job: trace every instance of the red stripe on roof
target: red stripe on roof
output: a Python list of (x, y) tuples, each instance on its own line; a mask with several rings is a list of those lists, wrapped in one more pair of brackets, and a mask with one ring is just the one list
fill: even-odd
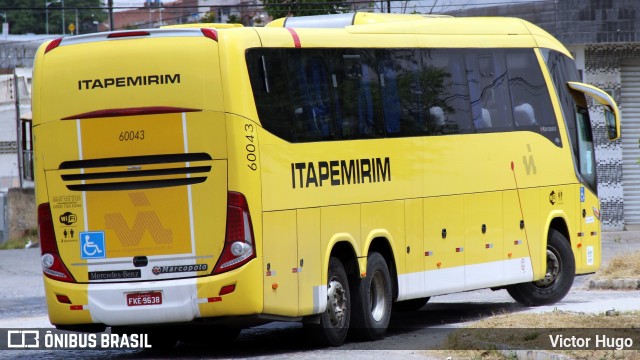
[(300, 48), (301, 46), (300, 38), (299, 37), (295, 30), (291, 28), (287, 28), (287, 29), (291, 34), (293, 38), (294, 44), (296, 48)]

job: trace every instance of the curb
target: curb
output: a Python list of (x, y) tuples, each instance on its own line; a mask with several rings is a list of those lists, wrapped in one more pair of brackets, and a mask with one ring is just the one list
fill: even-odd
[(497, 351), (506, 357), (506, 358), (511, 359), (515, 358), (519, 360), (571, 360), (572, 358), (568, 356), (564, 355), (556, 354), (538, 350), (499, 350)]
[(619, 279), (609, 279), (593, 280), (589, 280), (585, 286), (590, 290), (640, 290), (640, 279), (624, 278)]

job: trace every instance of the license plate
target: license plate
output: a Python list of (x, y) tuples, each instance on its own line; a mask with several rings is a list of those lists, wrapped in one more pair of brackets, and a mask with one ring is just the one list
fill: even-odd
[(127, 306), (139, 306), (154, 305), (158, 305), (162, 304), (162, 292), (148, 292), (146, 293), (132, 293), (126, 294)]

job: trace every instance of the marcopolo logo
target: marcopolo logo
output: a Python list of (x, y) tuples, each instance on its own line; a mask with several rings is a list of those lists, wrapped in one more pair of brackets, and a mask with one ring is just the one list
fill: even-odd
[(191, 264), (193, 265), (188, 265), (166, 266), (154, 266), (152, 269), (153, 274), (158, 275), (165, 273), (193, 272), (196, 271), (205, 271), (209, 268), (207, 264)]

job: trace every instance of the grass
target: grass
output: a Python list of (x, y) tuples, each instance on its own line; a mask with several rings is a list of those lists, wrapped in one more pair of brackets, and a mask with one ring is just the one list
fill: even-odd
[(30, 241), (34, 242), (38, 241), (37, 230), (35, 229), (31, 229), (26, 231), (22, 237), (5, 242), (0, 244), (0, 250), (19, 249), (24, 249), (26, 244)]
[(634, 252), (632, 253), (619, 255), (613, 258), (592, 277), (595, 279), (609, 279), (632, 278), (640, 278), (640, 252)]
[[(515, 355), (507, 351), (497, 351), (498, 346), (503, 349), (549, 349), (551, 343), (550, 336), (561, 335), (565, 337), (590, 338), (591, 344), (595, 344), (595, 334), (604, 334), (613, 339), (631, 338), (635, 345), (640, 324), (640, 312), (610, 312), (599, 314), (590, 314), (560, 311), (554, 311), (549, 313), (539, 314), (516, 314), (506, 313), (493, 316), (473, 323), (466, 328), (456, 330), (450, 334), (443, 348), (456, 350), (439, 350), (439, 354), (453, 360), (458, 359), (511, 359)], [(632, 350), (541, 350), (546, 352), (565, 356), (571, 359), (623, 359), (640, 360), (640, 351)], [(482, 331), (485, 329), (494, 329), (491, 331)]]

